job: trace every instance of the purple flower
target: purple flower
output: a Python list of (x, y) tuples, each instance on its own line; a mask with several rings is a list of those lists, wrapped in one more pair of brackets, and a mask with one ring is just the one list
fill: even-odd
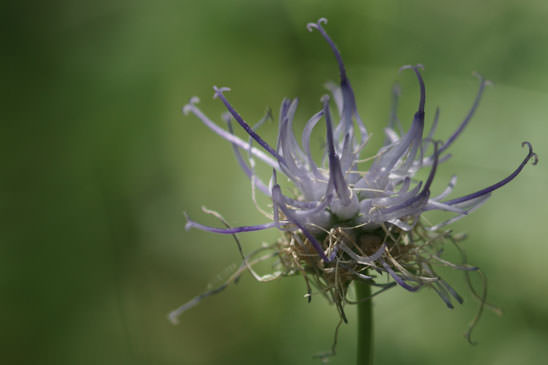
[[(453, 175), (445, 190), (431, 195), (431, 186), (440, 164), (449, 158), (448, 149), (461, 134), (473, 116), (488, 82), (481, 77), (478, 94), (465, 119), (445, 142), (433, 140), (440, 112), (436, 110), (429, 132), (425, 134), (425, 112), (426, 90), (421, 74), (422, 65), (404, 66), (400, 70), (412, 70), (417, 77), (420, 91), (418, 107), (407, 133), (403, 133), (395, 112), (399, 90), (394, 88), (394, 110), (386, 132), (385, 143), (375, 156), (368, 171), (360, 171), (361, 153), (370, 137), (356, 107), (355, 97), (339, 51), (322, 26), (328, 21), (323, 19), (307, 25), (309, 31), (317, 30), (327, 42), (336, 58), (340, 74), (340, 86), (328, 84), (331, 95), (321, 97), (322, 108), (305, 123), (299, 144), (293, 130), (293, 121), (298, 99), (285, 99), (280, 108), (278, 137), (275, 145), (268, 144), (243, 118), (230, 103), (226, 96), (228, 88), (214, 87), (214, 98), (220, 99), (229, 111), (224, 117), (228, 129), (221, 127), (209, 119), (197, 106), (198, 98), (193, 98), (183, 109), (185, 114), (193, 114), (218, 135), (232, 144), (236, 158), (251, 182), (253, 194), (258, 190), (272, 200), (272, 212), (264, 212), (269, 221), (256, 226), (230, 227), (218, 213), (213, 212), (225, 225), (221, 228), (206, 226), (187, 218), (186, 229), (195, 228), (211, 232), (234, 235), (245, 232), (274, 228), (283, 231), (281, 239), (246, 256), (242, 252), (243, 264), (222, 287), (195, 298), (171, 314), (172, 320), (206, 296), (221, 290), (247, 269), (259, 280), (270, 280), (282, 275), (301, 274), (337, 305), (341, 318), (345, 319), (343, 305), (348, 302), (347, 295), (349, 284), (354, 280), (365, 280), (380, 288), (379, 292), (398, 285), (412, 292), (427, 286), (436, 291), (448, 307), (453, 307), (452, 301), (462, 302), (461, 298), (450, 285), (436, 274), (434, 266), (441, 265), (468, 272), (478, 269), (465, 263), (453, 264), (440, 257), (446, 244), (455, 245), (459, 251), (458, 239), (446, 226), (470, 213), (484, 203), (493, 192), (514, 179), (531, 158), (536, 165), (537, 157), (528, 141), (521, 144), (527, 148), (527, 156), (509, 176), (490, 186), (459, 197), (450, 197), (457, 180)], [(322, 164), (312, 157), (310, 143), (312, 131), (323, 119), (326, 143)], [(450, 219), (433, 225), (425, 222), (421, 215), (430, 210), (446, 211), (453, 215)], [(253, 269), (253, 264), (268, 259), (275, 260), (275, 273), (260, 277)], [(299, 194), (290, 197), (278, 184), (278, 174), (284, 174), (294, 185)], [(255, 174), (255, 162), (269, 165), (274, 171), (268, 183)], [(247, 142), (233, 134), (232, 125), (234, 119), (251, 137)], [(426, 181), (418, 181), (415, 176), (420, 169), (428, 170)], [(392, 280), (377, 280), (385, 274)], [(331, 112), (332, 101), (337, 111)]]

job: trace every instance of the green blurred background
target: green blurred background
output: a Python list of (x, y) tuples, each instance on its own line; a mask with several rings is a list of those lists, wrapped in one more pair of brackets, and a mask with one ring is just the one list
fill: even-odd
[[(398, 75), (397, 69), (404, 64), (424, 63), (429, 121), (437, 104), (442, 108), (438, 138), (446, 138), (463, 118), (476, 93), (478, 81), (470, 75), (477, 70), (493, 81), (472, 123), (452, 150), (454, 157), (439, 169), (437, 190), (455, 173), (460, 177), (456, 194), (463, 194), (485, 186), (507, 175), (527, 153), (519, 144), (528, 138), (540, 156), (539, 166), (528, 166), (518, 180), (497, 192), (483, 208), (453, 227), (470, 235), (465, 245), (471, 262), (480, 266), (489, 277), (489, 300), (505, 309), (502, 318), (487, 311), (474, 334), (479, 346), (470, 346), (462, 336), (477, 308), (459, 275), (447, 274), (466, 302), (450, 312), (433, 292), (408, 293), (398, 288), (375, 299), (376, 360), (378, 364), (544, 364), (548, 356), (548, 286), (546, 233), (548, 172), (543, 162), (547, 156), (548, 72), (544, 71), (548, 52), (547, 1), (309, 1), (57, 1), (28, 4), (21, 2), (4, 5), (2, 27), (2, 120), (1, 147), (0, 346), (3, 364), (313, 364), (312, 354), (329, 349), (337, 319), (336, 311), (318, 296), (308, 305), (303, 298), (305, 287), (299, 276), (261, 285), (247, 275), (235, 286), (186, 313), (177, 327), (165, 319), (168, 312), (220, 280), (217, 276), (239, 260), (232, 238), (184, 229), (183, 210), (202, 222), (215, 223), (200, 212), (201, 204), (221, 212), (234, 225), (263, 223), (250, 198), (249, 184), (231, 154), (231, 148), (192, 117), (184, 117), (179, 110), (192, 95), (200, 96), (202, 109), (216, 120), (223, 110), (219, 101), (213, 101), (211, 85), (232, 86), (231, 99), (248, 120), (258, 120), (268, 105), (276, 111), (283, 96), (301, 97), (295, 130), (300, 131), (307, 117), (319, 109), (323, 82), (338, 79), (335, 61), (319, 34), (306, 32), (305, 24), (322, 16), (329, 18), (327, 28), (343, 53), (357, 96), (358, 107), (374, 135), (369, 154), (383, 141), (382, 130), (388, 117), (391, 85), (400, 76), (404, 88), (400, 116), (407, 127), (418, 98), (416, 83), (411, 74)], [(355, 344), (354, 307), (348, 306), (349, 324), (342, 327), (335, 364), (352, 364)], [(277, 238), (278, 232), (263, 232), (241, 237), (247, 250)], [(265, 125), (263, 134), (273, 142), (276, 126)]]

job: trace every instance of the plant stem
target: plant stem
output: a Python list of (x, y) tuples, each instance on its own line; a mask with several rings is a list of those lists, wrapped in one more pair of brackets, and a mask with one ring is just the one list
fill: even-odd
[(370, 297), (371, 293), (371, 288), (369, 283), (363, 280), (355, 280), (355, 285), (357, 301), (362, 301), (357, 304), (358, 320), (358, 331), (357, 354), (357, 365), (371, 365), (373, 362), (373, 350), (372, 346), (373, 342), (373, 338), (372, 299), (364, 300), (366, 298)]

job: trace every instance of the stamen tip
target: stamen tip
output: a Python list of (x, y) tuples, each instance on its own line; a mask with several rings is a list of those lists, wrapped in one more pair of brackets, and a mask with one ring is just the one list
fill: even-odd
[(398, 71), (398, 73), (400, 73), (405, 70), (412, 69), (413, 66), (411, 65), (405, 65), (401, 67), (400, 67)]
[(405, 65), (401, 67), (400, 68), (398, 72), (400, 73), (405, 70), (412, 69), (416, 71), (418, 69), (424, 70), (424, 66), (422, 64), (418, 64), (416, 65)]
[(220, 96), (225, 92), (227, 91), (231, 91), (231, 89), (227, 87), (221, 87), (213, 86), (213, 88), (215, 92), (213, 98), (215, 99)]
[(184, 105), (182, 111), (184, 115), (188, 115), (192, 110), (195, 104), (199, 103), (200, 99), (196, 96), (195, 96), (190, 99), (188, 104)]
[(472, 73), (474, 77), (478, 78), (481, 82), (482, 83), (486, 86), (491, 86), (495, 83), (489, 80), (484, 78), (479, 72), (475, 71)]
[(327, 24), (327, 19), (323, 17), (320, 17), (317, 22), (311, 22), (306, 25), (307, 30), (310, 32), (311, 32), (315, 29), (319, 29), (321, 26), (321, 24)]
[(306, 27), (309, 32), (312, 32), (313, 30), (318, 28), (318, 25), (315, 23), (311, 22), (307, 24)]
[(188, 231), (193, 227), (193, 223), (190, 219), (187, 213), (185, 212), (183, 212), (186, 222), (187, 221), (185, 225), (185, 230)]
[(533, 159), (532, 164), (535, 165), (538, 163), (538, 156), (533, 150), (532, 144), (530, 142), (526, 141), (523, 141), (521, 145), (522, 147), (527, 146), (529, 150), (528, 155), (528, 159)]
[(174, 312), (170, 312), (167, 317), (170, 322), (174, 325), (178, 325), (179, 323), (178, 317), (176, 311), (172, 311)]

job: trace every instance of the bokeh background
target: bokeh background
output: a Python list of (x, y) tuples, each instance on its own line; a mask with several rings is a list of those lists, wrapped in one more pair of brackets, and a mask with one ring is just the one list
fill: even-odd
[[(391, 85), (399, 77), (403, 87), (400, 117), (407, 128), (419, 95), (412, 74), (397, 74), (401, 65), (422, 63), (427, 84), (427, 119), (438, 104), (442, 110), (438, 138), (446, 139), (468, 111), (479, 85), (471, 73), (478, 70), (497, 85), (488, 89), (474, 120), (452, 150), (454, 157), (439, 169), (437, 190), (455, 173), (460, 177), (455, 195), (467, 193), (505, 177), (527, 153), (519, 144), (526, 139), (532, 142), (541, 160), (537, 166), (527, 166), (519, 179), (497, 192), (483, 208), (454, 226), (455, 231), (466, 232), (469, 261), (480, 266), (489, 277), (489, 299), (504, 309), (502, 318), (486, 311), (474, 335), (479, 344), (471, 347), (462, 336), (477, 309), (460, 275), (446, 273), (465, 299), (465, 304), (449, 311), (434, 293), (425, 290), (413, 295), (398, 288), (375, 299), (376, 364), (544, 364), (548, 356), (548, 287), (546, 230), (548, 173), (544, 162), (547, 157), (548, 73), (545, 66), (548, 55), (547, 1), (396, 1), (253, 1), (66, 1), (60, 0), (31, 4), (16, 2), (2, 6), (2, 102), (0, 226), (0, 355), (5, 364), (314, 364), (313, 354), (329, 349), (337, 319), (336, 311), (319, 296), (306, 304), (304, 283), (299, 276), (261, 285), (245, 274), (239, 283), (186, 313), (177, 327), (165, 319), (168, 312), (221, 280), (240, 259), (231, 237), (184, 230), (183, 210), (205, 223), (216, 223), (199, 211), (202, 205), (220, 211), (234, 225), (263, 223), (251, 200), (249, 184), (231, 154), (231, 148), (192, 117), (183, 116), (180, 109), (192, 95), (201, 97), (203, 111), (220, 121), (221, 102), (212, 100), (212, 85), (232, 86), (231, 100), (249, 121), (258, 120), (269, 105), (276, 113), (283, 96), (301, 97), (295, 128), (299, 132), (308, 116), (319, 109), (324, 82), (338, 79), (335, 61), (319, 34), (306, 32), (305, 24), (322, 16), (329, 18), (327, 28), (342, 52), (357, 95), (358, 107), (374, 135), (369, 153), (380, 145), (389, 110)], [(348, 306), (349, 324), (342, 326), (334, 364), (352, 364), (356, 342), (353, 307)], [(246, 250), (277, 238), (278, 232), (263, 232), (241, 237)], [(263, 134), (273, 142), (277, 124), (263, 126)]]

